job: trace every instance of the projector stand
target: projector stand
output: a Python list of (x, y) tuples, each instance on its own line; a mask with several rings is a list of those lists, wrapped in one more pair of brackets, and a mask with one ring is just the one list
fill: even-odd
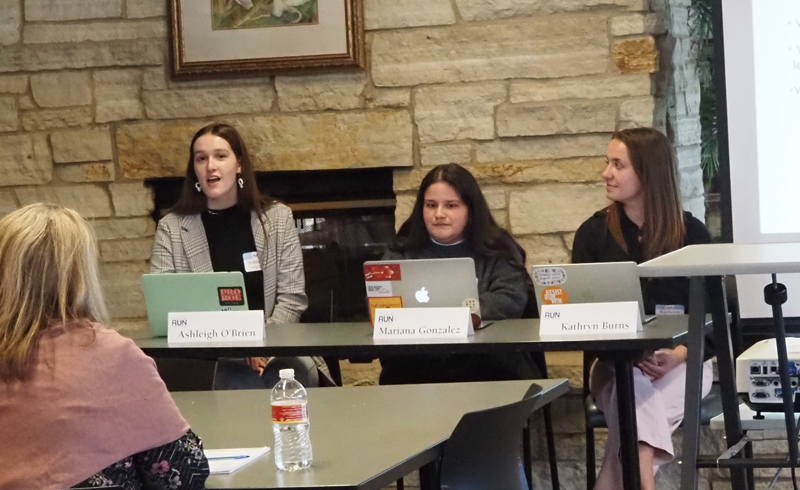
[(775, 330), (778, 361), (778, 370), (781, 386), (783, 407), (785, 416), (787, 435), (787, 440), (789, 448), (789, 458), (791, 462), (791, 467), (798, 467), (798, 437), (794, 413), (794, 392), (790, 379), (784, 320), (781, 306), (787, 301), (787, 290), (785, 286), (777, 282), (776, 274), (772, 274), (772, 283), (764, 287), (764, 301), (772, 307)]

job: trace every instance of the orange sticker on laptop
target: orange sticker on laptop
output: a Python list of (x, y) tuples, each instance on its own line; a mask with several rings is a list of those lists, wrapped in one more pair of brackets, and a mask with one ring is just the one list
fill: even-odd
[(545, 288), (542, 292), (542, 298), (543, 304), (553, 305), (556, 304), (564, 304), (568, 303), (568, 295), (567, 291), (562, 288), (558, 286), (550, 286)]
[(401, 280), (401, 275), (400, 264), (365, 264), (364, 269), (365, 281), (397, 281)]
[(378, 308), (403, 308), (402, 297), (398, 296), (394, 296), (392, 297), (369, 297), (368, 300), (371, 324), (374, 328), (374, 320), (375, 310)]

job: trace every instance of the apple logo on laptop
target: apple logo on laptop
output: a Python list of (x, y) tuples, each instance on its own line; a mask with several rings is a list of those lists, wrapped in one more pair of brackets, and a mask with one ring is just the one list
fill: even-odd
[(420, 290), (415, 293), (415, 297), (418, 302), (421, 303), (425, 303), (429, 302), (430, 298), (429, 297), (429, 293), (424, 286)]

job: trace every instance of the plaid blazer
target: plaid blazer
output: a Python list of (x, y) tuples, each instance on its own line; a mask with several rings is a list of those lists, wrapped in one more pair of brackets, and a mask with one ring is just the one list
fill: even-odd
[[(263, 274), (264, 292), (264, 309), (267, 323), (296, 323), (307, 307), (308, 302), (305, 290), (303, 262), (300, 245), (291, 210), (282, 203), (273, 203), (262, 215), (264, 229), (255, 212), (251, 212), (251, 226)], [(161, 219), (157, 227), (150, 264), (150, 273), (213, 272), (208, 243), (200, 215), (178, 215), (170, 213)], [(264, 227), (267, 232), (266, 241)]]

